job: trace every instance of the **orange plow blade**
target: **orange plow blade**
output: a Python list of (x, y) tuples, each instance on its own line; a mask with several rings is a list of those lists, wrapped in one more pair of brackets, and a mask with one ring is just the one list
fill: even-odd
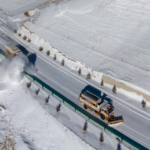
[(114, 124), (119, 123), (124, 121), (122, 117), (122, 116), (117, 117), (111, 116), (108, 120), (108, 124)]

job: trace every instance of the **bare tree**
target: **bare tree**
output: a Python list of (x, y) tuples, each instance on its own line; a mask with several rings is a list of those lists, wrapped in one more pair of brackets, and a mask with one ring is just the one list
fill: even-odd
[(28, 12), (26, 12), (23, 14), (27, 17), (31, 17), (30, 16)]
[(83, 131), (86, 132), (88, 127), (88, 123), (87, 120), (86, 120), (83, 127)]
[(39, 51), (43, 51), (43, 47), (39, 47)]
[(46, 52), (47, 56), (51, 55), (50, 54), (50, 51), (49, 50)]
[(146, 106), (146, 101), (143, 99), (141, 103), (143, 108), (147, 107)]
[(49, 100), (49, 96), (45, 98), (45, 104), (48, 104)]
[(27, 36), (23, 36), (23, 40), (26, 40), (27, 38)]
[(86, 79), (91, 79), (91, 74), (89, 72), (86, 77)]
[(27, 42), (31, 42), (31, 39), (28, 39)]
[(117, 150), (122, 150), (121, 145), (122, 144), (118, 143), (117, 148)]
[(59, 112), (61, 107), (61, 104), (58, 104), (56, 108), (56, 111)]
[(100, 139), (99, 140), (101, 143), (105, 141), (104, 140), (103, 132), (101, 132), (100, 135)]
[(104, 83), (102, 79), (100, 85), (103, 86), (104, 86)]
[(35, 92), (36, 95), (38, 95), (40, 90), (41, 89), (37, 89)]
[(55, 53), (53, 59), (56, 60), (57, 56), (56, 58), (56, 54)]
[(116, 86), (114, 84), (112, 91), (112, 92), (116, 94)]
[(80, 76), (81, 72), (81, 68), (79, 68), (78, 73)]
[(30, 88), (31, 84), (31, 82), (27, 83), (27, 88)]
[(14, 150), (15, 148), (16, 143), (15, 142), (14, 138), (12, 138), (6, 137), (2, 143), (1, 145), (0, 143), (0, 150)]
[(14, 33), (17, 33), (17, 31), (18, 30), (14, 29)]
[(63, 67), (65, 63), (64, 59), (62, 59), (61, 64)]

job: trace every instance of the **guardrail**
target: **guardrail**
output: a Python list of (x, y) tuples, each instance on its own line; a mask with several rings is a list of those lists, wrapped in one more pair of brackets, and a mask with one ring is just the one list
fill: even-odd
[(118, 137), (123, 141), (126, 142), (131, 145), (135, 148), (141, 150), (148, 150), (147, 148), (138, 143), (132, 139), (123, 134), (115, 129), (109, 126), (105, 123), (100, 120), (94, 116), (93, 116), (82, 108), (78, 106), (78, 105), (74, 103), (70, 100), (61, 94), (51, 87), (35, 76), (30, 74), (26, 72), (23, 73), (30, 78), (34, 81), (35, 81), (43, 87), (41, 88), (44, 88), (51, 92), (53, 96), (54, 95), (55, 95), (61, 99), (61, 100), (69, 105), (74, 108), (74, 110), (79, 112), (90, 120), (102, 127), (105, 129), (103, 130), (107, 130), (112, 133)]

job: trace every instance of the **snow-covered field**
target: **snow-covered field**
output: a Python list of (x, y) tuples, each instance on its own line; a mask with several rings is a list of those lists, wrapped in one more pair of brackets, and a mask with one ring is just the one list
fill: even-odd
[[(22, 76), (23, 69), (29, 65), (24, 57), (19, 56), (12, 60), (12, 62), (5, 60), (1, 61), (0, 74), (1, 77), (0, 82), (0, 106), (3, 106), (6, 110), (0, 113), (0, 120), (1, 124), (0, 131), (0, 140), (1, 146), (13, 145), (8, 142), (14, 143), (16, 150), (35, 150), (39, 149), (46, 150), (64, 150), (64, 149), (68, 150), (72, 149), (73, 150), (79, 149), (80, 150), (86, 149), (90, 150), (97, 149), (103, 149), (108, 150), (117, 149), (118, 145), (118, 142), (112, 134), (108, 132), (104, 132), (103, 129), (97, 128), (90, 123), (88, 125), (88, 130), (86, 134), (82, 130), (85, 120), (85, 119), (79, 116), (65, 106), (63, 104), (59, 113), (56, 112), (56, 107), (60, 102), (54, 97), (50, 95), (49, 104), (45, 106), (45, 98), (49, 95), (44, 91), (40, 91), (39, 95), (35, 95), (35, 91), (38, 87), (34, 84), (32, 84), (31, 88), (27, 90), (26, 83), (28, 80)], [(105, 143), (101, 144), (99, 143), (99, 139), (101, 131), (103, 131)], [(122, 145), (123, 150), (127, 149)], [(10, 68), (14, 68), (13, 73)], [(13, 80), (19, 78), (21, 80)], [(8, 144), (5, 144), (6, 139)], [(0, 58), (2, 58), (1, 54)], [(93, 147), (89, 146), (92, 145)], [(15, 73), (18, 72), (18, 74)]]
[[(25, 25), (31, 32), (36, 33), (29, 35), (29, 32), (21, 28), (20, 32), (32, 38), (34, 43), (39, 46), (43, 46), (45, 51), (49, 50), (53, 53), (58, 53), (60, 51), (69, 57), (80, 62), (85, 64), (94, 70), (111, 76), (121, 80), (126, 81), (142, 88), (149, 91), (150, 74), (149, 57), (149, 49), (150, 45), (148, 40), (150, 36), (149, 33), (149, 29), (150, 23), (149, 19), (150, 9), (149, 10), (150, 2), (146, 1), (135, 0), (137, 1), (127, 0), (108, 1), (100, 0), (74, 0), (66, 2), (62, 2), (55, 4), (55, 3), (44, 9), (40, 10), (40, 14), (39, 18), (34, 21), (30, 22), (26, 22)], [(78, 69), (81, 65), (77, 62), (73, 69)], [(100, 83), (100, 75), (95, 79)], [(93, 76), (97, 76), (97, 72), (94, 73)], [(41, 42), (39, 42), (39, 38), (42, 38)], [(54, 46), (58, 51), (53, 49)], [(48, 41), (46, 42), (45, 44), (44, 40)], [(51, 46), (47, 42), (49, 42), (52, 46)]]

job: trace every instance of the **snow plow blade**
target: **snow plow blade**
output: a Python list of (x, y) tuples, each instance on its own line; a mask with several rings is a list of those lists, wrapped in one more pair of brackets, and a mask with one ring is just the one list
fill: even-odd
[(111, 116), (108, 120), (108, 124), (114, 124), (119, 123), (124, 121), (122, 117), (123, 116), (117, 117)]

